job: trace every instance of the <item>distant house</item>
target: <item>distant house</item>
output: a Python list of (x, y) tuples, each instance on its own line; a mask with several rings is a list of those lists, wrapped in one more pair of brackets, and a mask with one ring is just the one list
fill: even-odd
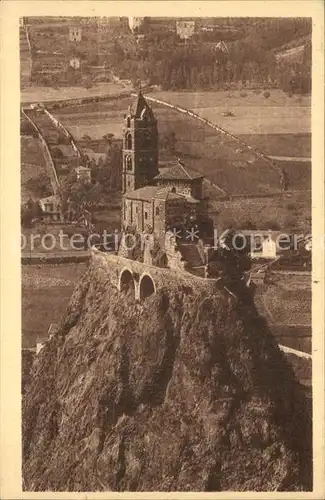
[(275, 231), (271, 230), (267, 231), (263, 230), (243, 230), (238, 232), (238, 234), (245, 238), (250, 247), (250, 254), (252, 258), (256, 258), (273, 259), (277, 257), (286, 250), (292, 249), (292, 240), (291, 235), (284, 234), (280, 231)]
[[(238, 249), (242, 249), (246, 248), (249, 252), (252, 259), (276, 259), (286, 251), (292, 250), (293, 240), (292, 235), (283, 233), (279, 231), (268, 230), (270, 231), (262, 230), (242, 230), (240, 231), (236, 231), (232, 240), (234, 244)], [(219, 241), (220, 247), (227, 247), (227, 235), (229, 231), (223, 232), (223, 237)]]
[(312, 237), (311, 235), (307, 237), (306, 236), (304, 243), (305, 241), (305, 245), (304, 247), (306, 251), (311, 252), (312, 250)]
[(70, 27), (69, 30), (69, 40), (72, 42), (80, 42), (82, 38), (82, 29), (79, 27)]
[(215, 49), (216, 51), (220, 51), (224, 53), (229, 53), (229, 51), (228, 47), (224, 41), (221, 40), (216, 44)]
[(128, 20), (129, 27), (132, 32), (133, 33), (137, 31), (143, 27), (145, 19), (144, 17), (129, 17)]
[(50, 222), (61, 221), (62, 219), (60, 200), (59, 196), (55, 195), (50, 196), (45, 198), (40, 199), (39, 202), (42, 212), (42, 217), (44, 222)]
[(192, 37), (195, 31), (195, 21), (193, 20), (187, 21), (180, 20), (176, 21), (176, 32), (179, 37), (183, 40), (184, 40), (188, 39)]
[(91, 169), (87, 167), (79, 166), (80, 167), (76, 167), (75, 170), (77, 176), (77, 180), (84, 180), (90, 182), (91, 182)]
[(71, 67), (76, 70), (80, 68), (80, 59), (75, 57), (71, 59), (70, 59), (69, 63), (70, 67)]

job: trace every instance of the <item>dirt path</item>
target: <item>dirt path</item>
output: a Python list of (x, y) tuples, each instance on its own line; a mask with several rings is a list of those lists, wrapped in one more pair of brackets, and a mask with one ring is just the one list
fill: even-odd
[(286, 161), (291, 161), (304, 162), (308, 163), (311, 162), (311, 158), (301, 157), (282, 156), (277, 156), (269, 155), (269, 158), (273, 159), (271, 160)]

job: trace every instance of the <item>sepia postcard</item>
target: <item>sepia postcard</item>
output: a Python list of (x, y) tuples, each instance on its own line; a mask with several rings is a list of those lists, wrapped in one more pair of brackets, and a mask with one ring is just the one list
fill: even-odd
[(324, 4), (319, 0), (304, 1), (116, 2), (42, 2), (4, 1), (1, 6), (1, 302), (1, 499), (18, 499), (201, 498), (282, 498), (321, 499), (325, 497), (324, 434)]

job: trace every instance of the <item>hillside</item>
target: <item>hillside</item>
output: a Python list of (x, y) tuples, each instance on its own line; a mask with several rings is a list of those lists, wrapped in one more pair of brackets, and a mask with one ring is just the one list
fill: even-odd
[[(298, 93), (310, 93), (310, 81), (311, 54), (307, 51), (302, 60), (302, 68), (279, 68), (274, 52), (282, 46), (292, 44), (311, 35), (311, 20), (307, 18), (195, 18), (196, 28), (193, 36), (186, 43), (178, 36), (176, 26), (177, 18), (147, 18), (140, 41), (128, 26), (127, 18), (77, 18), (60, 20), (54, 17), (43, 22), (38, 18), (29, 20), (28, 27), (32, 56), (31, 78), (34, 85), (41, 85), (50, 87), (82, 85), (88, 89), (96, 82), (112, 82), (119, 78), (136, 83), (138, 79), (170, 89), (218, 89), (227, 88), (231, 85), (276, 86)], [(80, 38), (76, 42), (68, 32), (71, 25), (80, 29)], [(225, 52), (216, 49), (217, 44), (224, 40), (228, 46)], [(297, 81), (291, 85), (293, 73)]]
[(23, 402), (23, 465), (24, 485), (27, 490), (78, 491), (218, 491), (305, 490), (311, 488), (311, 430), (306, 401), (288, 365), (262, 320), (257, 317), (253, 308), (229, 301), (229, 296), (220, 291), (207, 298), (193, 289), (182, 289), (172, 292), (163, 289), (140, 304), (116, 290), (105, 273), (91, 264), (76, 288), (56, 336), (51, 339), (38, 356)]

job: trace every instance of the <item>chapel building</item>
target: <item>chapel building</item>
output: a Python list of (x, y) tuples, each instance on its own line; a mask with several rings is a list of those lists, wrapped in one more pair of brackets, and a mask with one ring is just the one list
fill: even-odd
[(158, 169), (158, 138), (157, 121), (150, 107), (140, 91), (133, 107), (130, 107), (125, 118), (123, 136), (123, 159), (122, 188), (123, 192), (122, 223), (123, 228), (133, 228), (136, 232), (151, 231), (159, 233), (183, 226), (190, 220), (195, 220), (201, 211), (203, 198), (203, 184), (204, 176), (198, 172), (186, 166), (179, 160), (171, 167)]

